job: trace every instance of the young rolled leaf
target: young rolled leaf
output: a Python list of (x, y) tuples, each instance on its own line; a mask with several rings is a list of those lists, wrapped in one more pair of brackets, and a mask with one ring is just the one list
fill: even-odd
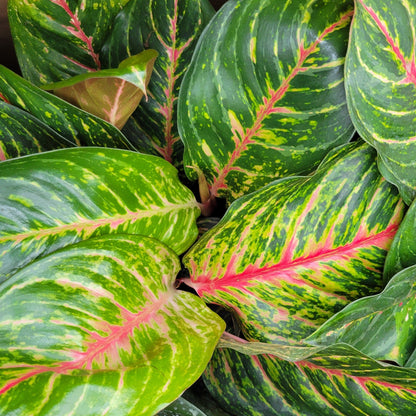
[(96, 148), (75, 148), (58, 150), (6, 161), (0, 164), (0, 205), (2, 209), (0, 213), (0, 281), (4, 280), (20, 268), (37, 258), (70, 244), (96, 236), (111, 233), (126, 233), (147, 235), (158, 239), (166, 244), (178, 254), (182, 253), (191, 245), (198, 235), (196, 219), (200, 212), (193, 193), (179, 182), (176, 169), (161, 158), (116, 149)]
[(416, 154), (416, 66), (415, 55), (416, 5), (412, 1), (390, 0), (387, 8), (382, 2), (375, 0), (356, 0), (356, 7), (346, 63), (346, 92), (352, 120), (361, 137), (377, 149), (380, 169), (386, 179), (397, 186), (406, 203), (410, 205), (416, 194), (416, 169), (414, 161)]
[(379, 416), (416, 415), (416, 369), (399, 367), (383, 364), (372, 359), (348, 345), (339, 344), (306, 354), (301, 360), (289, 361), (280, 358), (278, 354), (246, 355), (230, 349), (217, 349), (204, 374), (204, 380), (212, 395), (228, 412), (236, 416), (256, 416), (260, 415), (275, 416)]
[(239, 319), (245, 336), (249, 339), (275, 342), (282, 340), (289, 342), (302, 339), (314, 332), (322, 323), (353, 300), (379, 292), (383, 283), (382, 272), (386, 254), (403, 215), (403, 204), (395, 188), (380, 176), (376, 163), (376, 151), (363, 142), (356, 142), (331, 152), (312, 177), (294, 177), (278, 180), (256, 192), (238, 199), (230, 207), (220, 223), (205, 234), (185, 256), (184, 263), (190, 272), (190, 278), (182, 280), (194, 289), (206, 302), (218, 304), (232, 311)]
[(44, 86), (45, 90), (52, 90), (56, 95), (80, 108), (101, 118), (121, 129), (139, 104), (143, 96), (147, 94), (147, 87), (153, 68), (154, 62), (157, 56), (157, 52), (153, 50), (146, 50), (121, 62), (117, 69), (111, 69), (96, 71), (78, 75), (66, 80)]
[(149, 96), (141, 104), (127, 124), (123, 131), (126, 135), (141, 151), (161, 156), (178, 167), (182, 165), (183, 145), (178, 134), (176, 116), (177, 99), (183, 76), (190, 62), (197, 41), (203, 29), (214, 14), (214, 10), (208, 0), (130, 0), (114, 20), (114, 26), (100, 54), (103, 63), (107, 68), (116, 67), (122, 59), (146, 49), (151, 48), (157, 50), (159, 55), (155, 63), (154, 71), (149, 83)]
[(103, 69), (100, 58), (100, 51), (105, 40), (111, 30), (114, 19), (128, 0), (102, 0), (99, 4), (94, 0), (77, 1), (59, 0), (9, 0), (8, 5), (8, 16), (16, 53), (23, 76), (37, 86), (60, 81), (82, 73)]
[(412, 266), (394, 276), (382, 293), (369, 297), (356, 300), (347, 306), (331, 318), (308, 338), (307, 342), (316, 345), (329, 345), (337, 343), (346, 343), (377, 360), (392, 361), (397, 363), (401, 366), (408, 366), (407, 362), (415, 351), (416, 341), (415, 325), (416, 309), (416, 266)]
[[(78, 145), (112, 147), (128, 149), (134, 150), (133, 146), (129, 141), (118, 129), (111, 124), (70, 104), (56, 96), (35, 86), (5, 67), (0, 65), (0, 99), (27, 112), (52, 129), (67, 140)], [(23, 124), (28, 116), (22, 117), (21, 121)], [(28, 132), (28, 141), (30, 136), (34, 134), (33, 132)]]
[(209, 23), (201, 38), (181, 87), (178, 105), (178, 119), (179, 131), (185, 145), (184, 157), (187, 175), (192, 179), (197, 179), (199, 170), (206, 176), (212, 195), (233, 199), (259, 188), (277, 178), (312, 172), (330, 149), (349, 141), (354, 129), (348, 115), (343, 82), (343, 67), (348, 40), (349, 23), (353, 12), (353, 5), (351, 0), (336, 1), (316, 0), (306, 3), (300, 0), (288, 1), (229, 0)]
[(75, 146), (75, 143), (71, 142), (37, 119), (28, 113), (20, 109), (0, 100), (0, 161), (12, 158), (55, 149)]
[(224, 328), (224, 322), (193, 294), (174, 289), (176, 275), (180, 268), (180, 262), (175, 253), (158, 241), (144, 236), (119, 235), (95, 238), (60, 250), (27, 266), (0, 286), (0, 407), (4, 416), (42, 416), (63, 415), (84, 416), (110, 415), (117, 416), (151, 416), (174, 400), (201, 375)]

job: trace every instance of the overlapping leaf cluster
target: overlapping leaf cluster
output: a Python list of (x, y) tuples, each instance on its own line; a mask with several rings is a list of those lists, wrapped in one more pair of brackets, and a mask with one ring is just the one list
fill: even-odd
[(0, 413), (6, 415), (155, 415), (165, 416), (346, 415), (416, 415), (415, 285), (416, 269), (414, 152), (416, 97), (416, 6), (407, 0), (391, 0), (387, 6), (375, 0), (286, 0), (227, 0), (216, 13), (208, 0), (123, 0), (102, 2), (55, 0), (9, 0), (8, 14), (22, 76), (0, 66)]

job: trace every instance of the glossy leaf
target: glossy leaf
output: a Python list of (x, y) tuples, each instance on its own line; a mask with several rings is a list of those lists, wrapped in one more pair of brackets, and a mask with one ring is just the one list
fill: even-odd
[(190, 62), (197, 41), (203, 29), (215, 13), (208, 0), (130, 0), (114, 20), (114, 27), (101, 52), (102, 61), (106, 67), (116, 67), (122, 59), (148, 48), (158, 50), (159, 56), (155, 63), (155, 68), (149, 83), (149, 95), (147, 100), (143, 101), (123, 130), (126, 135), (141, 151), (161, 156), (178, 166), (182, 166), (182, 158), (183, 146), (177, 130), (176, 113), (177, 99), (183, 76)]
[(0, 161), (29, 154), (60, 148), (75, 146), (75, 143), (71, 142), (37, 119), (28, 113), (20, 109), (0, 100)]
[(224, 328), (224, 322), (193, 294), (175, 290), (175, 277), (181, 266), (175, 254), (159, 241), (142, 236), (118, 235), (91, 239), (58, 251), (31, 264), (17, 273), (0, 287), (0, 405), (2, 415), (39, 416), (67, 415), (80, 416), (115, 415), (151, 416), (174, 400), (199, 377), (206, 365)]
[(191, 403), (180, 396), (178, 399), (157, 415), (158, 416), (208, 416), (200, 410)]
[(91, 237), (111, 233), (143, 234), (159, 239), (179, 254), (185, 251), (193, 242), (197, 236), (196, 218), (200, 212), (193, 194), (179, 182), (176, 169), (161, 158), (116, 149), (94, 148), (76, 148), (59, 150), (7, 161), (0, 163), (0, 205), (2, 209), (0, 213), (0, 280), (3, 280), (28, 263), (57, 249)]
[(232, 311), (240, 321), (245, 335), (249, 340), (290, 342), (302, 339), (313, 332), (326, 320), (353, 300), (379, 292), (382, 286), (382, 272), (386, 254), (403, 215), (403, 204), (397, 194), (396, 188), (383, 179), (377, 169), (375, 151), (367, 144), (358, 142), (342, 147), (331, 153), (312, 177), (292, 177), (276, 181), (260, 190), (235, 201), (217, 226), (207, 232), (185, 256), (184, 263), (190, 272), (190, 279), (184, 279), (206, 302), (218, 304)]
[(381, 416), (416, 415), (416, 370), (384, 364), (371, 359), (348, 345), (339, 344), (306, 354), (301, 360), (289, 361), (282, 359), (277, 355), (245, 355), (231, 349), (217, 349), (210, 364), (203, 375), (208, 388), (216, 399), (227, 411), (236, 416), (256, 416), (260, 415), (275, 416)]
[(202, 380), (198, 380), (191, 388), (185, 391), (182, 397), (183, 397), (202, 411), (208, 416), (230, 416), (229, 412), (225, 412), (213, 398), (209, 393), (204, 384)]
[(386, 260), (384, 271), (385, 280), (387, 281), (398, 272), (410, 266), (416, 265), (416, 240), (415, 236), (416, 224), (416, 203), (412, 203), (405, 216), (393, 240), (392, 245), (388, 253)]
[[(89, 146), (115, 147), (120, 148), (133, 149), (133, 145), (127, 139), (118, 129), (111, 124), (70, 104), (48, 92), (42, 90), (3, 66), (0, 65), (0, 99), (25, 111), (43, 123), (70, 142), (78, 145)], [(26, 120), (27, 116), (21, 119), (22, 123)], [(28, 136), (33, 135), (33, 132), (28, 132)]]
[(129, 0), (103, 0), (98, 3), (94, 0), (77, 1), (61, 0), (9, 0), (8, 5), (8, 16), (16, 53), (23, 76), (37, 86), (59, 81), (83, 73), (103, 69), (101, 64), (100, 51), (110, 31), (115, 17)]
[(148, 50), (122, 61), (117, 69), (111, 69), (96, 71), (78, 75), (69, 79), (44, 86), (46, 90), (51, 90), (58, 96), (86, 111), (95, 115), (107, 121), (121, 129), (139, 104), (143, 96), (147, 94), (147, 87), (153, 68), (154, 62), (157, 56), (157, 52), (153, 50)]
[(157, 50), (159, 54), (149, 86), (149, 94), (146, 101), (142, 100), (141, 106), (125, 127), (123, 131), (140, 151), (161, 156), (174, 163), (177, 167), (182, 166), (182, 145), (176, 127), (176, 102), (181, 81), (202, 30), (215, 12), (208, 0), (131, 0), (103, 1), (98, 8), (96, 1), (70, 2), (66, 0), (39, 1), (10, 0), (8, 4), (11, 29), (23, 75), (37, 85), (49, 84), (81, 74), (117, 67), (124, 59), (150, 48)]
[(350, 304), (330, 319), (307, 339), (307, 342), (316, 345), (331, 345), (337, 343), (346, 343), (353, 346), (359, 350), (375, 359), (395, 362), (402, 366), (408, 366), (407, 362), (414, 352), (416, 344), (415, 322), (416, 312), (416, 266), (413, 266), (394, 276), (382, 293), (369, 297), (360, 299)]
[(379, 166), (386, 179), (398, 186), (406, 203), (410, 205), (416, 194), (416, 170), (414, 162), (416, 154), (416, 66), (415, 55), (416, 5), (412, 1), (395, 0), (389, 1), (388, 6), (376, 0), (356, 0), (356, 8), (346, 64), (346, 90), (352, 120), (361, 137), (377, 149), (379, 156)]
[(354, 130), (348, 114), (343, 81), (343, 67), (348, 40), (349, 23), (353, 12), (353, 3), (349, 0), (338, 1), (314, 0), (306, 3), (302, 1), (246, 0), (229, 0), (210, 22), (201, 38), (181, 87), (178, 106), (178, 125), (185, 147), (184, 161), (187, 175), (195, 180), (201, 170), (207, 178), (213, 196), (226, 197), (231, 200), (259, 188), (277, 178), (312, 172), (330, 149), (349, 141)]

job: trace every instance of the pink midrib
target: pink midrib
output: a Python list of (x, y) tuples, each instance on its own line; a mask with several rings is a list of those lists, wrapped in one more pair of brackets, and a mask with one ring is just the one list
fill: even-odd
[[(158, 295), (157, 299), (153, 299), (149, 306), (144, 308), (138, 313), (133, 313), (117, 304), (125, 321), (124, 326), (109, 325), (106, 330), (110, 334), (106, 337), (96, 336), (95, 342), (89, 342), (86, 351), (69, 351), (76, 358), (72, 361), (67, 361), (48, 366), (35, 366), (29, 371), (23, 375), (10, 381), (0, 388), (0, 395), (5, 393), (22, 382), (40, 374), (51, 372), (57, 374), (67, 374), (74, 370), (88, 370), (92, 371), (92, 363), (100, 355), (109, 350), (121, 340), (128, 338), (134, 329), (155, 319), (157, 312), (167, 304), (173, 295), (173, 292), (168, 291), (162, 295)], [(101, 368), (97, 371), (107, 370), (107, 368)], [(22, 367), (22, 365), (17, 365), (16, 368)]]
[(341, 378), (350, 378), (356, 381), (363, 389), (366, 393), (372, 395), (370, 391), (368, 390), (367, 383), (375, 384), (385, 388), (396, 390), (403, 390), (410, 393), (414, 395), (416, 394), (416, 390), (412, 389), (406, 388), (402, 385), (397, 384), (390, 382), (378, 380), (376, 378), (363, 375), (358, 375), (348, 374), (344, 371), (336, 369), (329, 369), (312, 363), (308, 361), (299, 361), (295, 363), (299, 370), (303, 372), (303, 368), (306, 367), (313, 371), (321, 371), (327, 374), (332, 377)]
[[(210, 189), (212, 195), (218, 197), (218, 193), (220, 189), (227, 189), (226, 178), (229, 173), (233, 170), (238, 170), (239, 168), (234, 166), (235, 162), (239, 159), (242, 153), (246, 150), (248, 145), (256, 142), (253, 139), (263, 126), (263, 122), (267, 116), (277, 111), (275, 106), (284, 96), (289, 88), (291, 82), (299, 72), (306, 70), (302, 66), (309, 56), (323, 40), (326, 36), (334, 31), (352, 17), (354, 12), (350, 11), (341, 17), (341, 19), (324, 30), (312, 45), (305, 49), (303, 41), (300, 46), (300, 53), (298, 61), (290, 73), (282, 82), (279, 88), (274, 91), (270, 91), (270, 98), (264, 98), (264, 104), (259, 107), (254, 124), (251, 128), (247, 128), (241, 139), (235, 136), (231, 139), (237, 144), (235, 149), (230, 156), (228, 163), (220, 169), (218, 169), (217, 175), (214, 179)], [(288, 112), (287, 109), (281, 108), (279, 112)]]
[(247, 267), (243, 273), (237, 274), (230, 274), (212, 281), (208, 275), (198, 276), (194, 271), (191, 279), (184, 279), (182, 281), (197, 291), (198, 295), (202, 297), (207, 296), (217, 297), (217, 291), (228, 292), (232, 289), (248, 290), (247, 288), (256, 284), (259, 279), (263, 282), (273, 281), (277, 278), (290, 284), (314, 286), (312, 283), (301, 280), (293, 275), (296, 268), (301, 267), (310, 267), (318, 262), (341, 256), (353, 252), (358, 249), (374, 246), (387, 249), (398, 228), (398, 224), (394, 223), (378, 234), (363, 238), (358, 239), (347, 245), (326, 251), (320, 251), (312, 253), (307, 257), (284, 261), (268, 267), (257, 268), (252, 265)]
[(97, 68), (89, 68), (84, 65), (73, 60), (70, 60), (81, 67), (90, 71), (93, 71), (101, 69), (101, 63), (98, 54), (94, 50), (92, 43), (92, 36), (88, 37), (83, 30), (80, 22), (77, 15), (72, 12), (66, 0), (51, 0), (52, 3), (54, 3), (63, 8), (70, 18), (70, 22), (73, 26), (73, 28), (67, 26), (67, 30), (73, 35), (82, 41), (86, 46), (85, 48), (90, 56), (91, 56)]
[(174, 89), (178, 78), (177, 72), (178, 62), (181, 55), (185, 49), (189, 46), (193, 39), (194, 38), (190, 38), (179, 48), (177, 48), (177, 34), (178, 12), (178, 0), (174, 0), (174, 17), (170, 21), (171, 46), (165, 43), (158, 33), (157, 35), (158, 39), (165, 49), (169, 59), (169, 66), (166, 71), (167, 79), (167, 87), (164, 91), (166, 98), (166, 104), (159, 106), (159, 111), (165, 119), (164, 128), (164, 133), (166, 145), (162, 147), (155, 145), (155, 147), (160, 154), (164, 157), (164, 159), (172, 163), (173, 147), (176, 142), (179, 141), (179, 136), (174, 136), (172, 132), (173, 124), (174, 103), (177, 99), (174, 93)]
[(366, 5), (363, 0), (358, 0), (359, 2), (368, 13), (371, 17), (377, 26), (381, 31), (385, 37), (388, 44), (389, 44), (398, 60), (402, 63), (404, 71), (406, 72), (406, 78), (401, 81), (401, 83), (413, 83), (416, 87), (416, 67), (414, 51), (413, 50), (413, 55), (411, 60), (407, 60), (402, 53), (399, 46), (395, 42), (388, 29), (374, 10), (374, 9)]

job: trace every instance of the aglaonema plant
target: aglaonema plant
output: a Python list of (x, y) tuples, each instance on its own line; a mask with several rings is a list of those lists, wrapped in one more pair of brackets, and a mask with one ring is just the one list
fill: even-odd
[(416, 268), (414, 177), (416, 7), (405, 0), (391, 0), (388, 8), (373, 0), (311, 1), (227, 0), (217, 12), (207, 0), (122, 0), (116, 1), (8, 0), (8, 15), (21, 71), (19, 75), (0, 65), (0, 414), (7, 416), (96, 415), (141, 416), (416, 415), (415, 288)]

